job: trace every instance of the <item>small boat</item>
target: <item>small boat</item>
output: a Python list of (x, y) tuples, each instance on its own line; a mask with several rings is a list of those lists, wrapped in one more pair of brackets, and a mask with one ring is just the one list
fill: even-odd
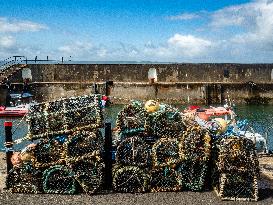
[(0, 106), (0, 117), (20, 117), (25, 116), (28, 112), (28, 107), (30, 107), (26, 104), (27, 105), (19, 105), (14, 107), (10, 107)]

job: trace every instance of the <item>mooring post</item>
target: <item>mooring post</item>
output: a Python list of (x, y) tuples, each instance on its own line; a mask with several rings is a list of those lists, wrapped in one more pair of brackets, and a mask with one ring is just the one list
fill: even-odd
[(114, 84), (113, 81), (109, 81), (108, 79), (105, 83), (105, 95), (107, 96), (111, 95), (111, 86), (115, 85)]
[(13, 167), (12, 162), (11, 164), (11, 160), (13, 153), (13, 148), (12, 131), (12, 122), (10, 121), (6, 121), (4, 122), (5, 132), (5, 139), (6, 155), (7, 172), (8, 174), (9, 172)]
[(105, 136), (104, 149), (104, 153), (105, 171), (105, 182), (104, 187), (106, 190), (110, 190), (112, 187), (112, 134), (111, 123), (105, 123)]

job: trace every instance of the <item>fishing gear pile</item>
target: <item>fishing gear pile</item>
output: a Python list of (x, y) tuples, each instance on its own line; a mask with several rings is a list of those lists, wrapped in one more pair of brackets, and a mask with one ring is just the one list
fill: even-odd
[(258, 186), (257, 181), (259, 174), (259, 166), (254, 143), (249, 139), (236, 136), (230, 136), (218, 140), (216, 143), (214, 153), (213, 185), (218, 196), (223, 200), (250, 201), (258, 201)]
[(187, 125), (187, 129), (183, 133), (181, 140), (182, 160), (178, 167), (178, 171), (182, 176), (183, 184), (186, 189), (193, 191), (199, 191), (203, 190), (205, 183), (205, 178), (207, 177), (208, 165), (211, 153), (211, 138), (208, 131), (200, 126), (196, 122)]
[[(117, 127), (119, 131), (119, 140), (116, 155), (116, 165), (113, 170), (113, 186), (116, 191), (121, 192), (145, 192), (150, 191), (154, 192), (169, 191), (177, 191), (185, 189), (196, 191), (202, 190), (208, 166), (207, 164), (210, 157), (210, 137), (207, 131), (202, 128), (195, 123), (185, 124), (183, 114), (177, 109), (171, 106), (159, 103), (155, 101), (149, 101), (144, 105), (140, 102), (133, 102), (125, 107), (119, 114), (117, 118)], [(128, 123), (131, 119), (133, 123)]]
[(104, 140), (99, 128), (101, 128), (103, 123), (100, 96), (97, 95), (74, 97), (50, 102), (31, 105), (27, 118), (29, 125), (29, 132), (27, 136), (27, 140), (37, 140), (37, 143), (29, 145), (16, 155), (17, 159), (13, 161), (17, 163), (7, 176), (7, 185), (13, 192), (34, 193), (50, 193), (73, 194), (84, 191), (83, 192), (91, 194), (97, 191), (101, 186), (103, 181), (104, 165), (102, 158)]
[(148, 172), (148, 168), (151, 163), (151, 156), (150, 151), (151, 147), (146, 141), (147, 134), (146, 131), (146, 119), (148, 114), (144, 108), (142, 103), (137, 101), (133, 101), (132, 103), (124, 107), (124, 109), (118, 114), (116, 124), (119, 131), (118, 144), (116, 154), (116, 166), (113, 167), (113, 187), (115, 191), (120, 192), (127, 192), (131, 193), (140, 192), (147, 192), (149, 189), (150, 181), (150, 177)]

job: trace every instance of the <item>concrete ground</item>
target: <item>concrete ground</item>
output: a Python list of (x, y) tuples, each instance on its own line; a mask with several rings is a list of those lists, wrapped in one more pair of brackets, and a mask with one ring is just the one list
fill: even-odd
[(114, 193), (107, 191), (101, 194), (91, 195), (82, 194), (76, 195), (41, 194), (19, 194), (11, 193), (3, 188), (5, 187), (5, 181), (6, 169), (5, 165), (4, 154), (0, 154), (0, 205), (27, 205), (38, 204), (71, 205), (89, 204), (96, 205), (96, 204), (103, 205), (122, 205), (120, 204), (129, 205), (131, 204), (136, 205), (176, 205), (207, 204), (225, 204), (229, 205), (236, 204), (258, 204), (263, 205), (268, 204), (273, 205), (273, 178), (270, 179), (270, 174), (272, 174), (273, 170), (270, 164), (268, 166), (268, 161), (273, 163), (273, 158), (260, 159), (261, 171), (261, 178), (259, 181), (259, 202), (244, 202), (222, 201), (216, 195), (215, 191), (195, 192), (168, 192), (152, 193), (138, 194), (118, 193)]

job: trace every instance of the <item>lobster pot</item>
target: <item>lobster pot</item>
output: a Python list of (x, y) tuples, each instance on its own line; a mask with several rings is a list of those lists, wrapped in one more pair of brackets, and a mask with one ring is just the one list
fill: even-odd
[(192, 191), (199, 191), (203, 190), (206, 176), (207, 174), (208, 166), (206, 162), (196, 161), (184, 161), (178, 166), (177, 167), (177, 171), (181, 176), (182, 183), (184, 188)]
[(116, 154), (116, 162), (119, 164), (129, 166), (129, 165), (133, 166), (146, 167), (150, 165), (151, 164), (150, 147), (144, 140), (143, 138), (139, 138), (138, 136), (134, 136), (134, 137), (127, 138), (119, 143)]
[(215, 190), (217, 194), (222, 200), (243, 201), (257, 201), (258, 199), (258, 189), (257, 176), (247, 173), (221, 173), (220, 176), (219, 181), (219, 185), (215, 187)]
[(145, 170), (135, 166), (126, 166), (122, 167), (118, 166), (113, 171), (113, 189), (118, 192), (132, 193), (143, 192), (147, 192), (149, 189), (149, 184), (150, 178), (146, 171)]
[(255, 145), (250, 139), (242, 138), (235, 136), (232, 136), (218, 140), (218, 144), (216, 145), (216, 149), (218, 153), (215, 154), (214, 162), (213, 175), (213, 185), (218, 195), (224, 200), (251, 200), (256, 201), (258, 198), (257, 177), (259, 176), (259, 165), (257, 157), (255, 150)]
[(151, 170), (151, 191), (154, 192), (163, 192), (174, 191), (178, 191), (182, 189), (182, 183), (181, 176), (176, 170), (169, 167), (164, 167), (160, 168)]
[(87, 156), (93, 156), (100, 155), (102, 151), (103, 147), (103, 139), (100, 131), (98, 130), (90, 131), (86, 131), (82, 130), (84, 131), (79, 131), (75, 132), (69, 136), (67, 141), (64, 145), (64, 149), (65, 151), (64, 155), (66, 159), (67, 160), (72, 161), (76, 161), (78, 157), (79, 158)]
[(46, 118), (43, 112), (43, 111), (45, 108), (45, 103), (41, 103), (39, 104), (33, 104), (29, 107), (29, 111), (27, 116), (28, 124), (28, 132), (32, 135), (39, 135), (45, 133), (47, 130), (47, 125)]
[(45, 193), (68, 194), (75, 194), (77, 189), (76, 185), (76, 181), (73, 175), (72, 171), (65, 166), (61, 165), (55, 165), (57, 166), (53, 166), (43, 172), (43, 189)]
[(96, 192), (101, 186), (103, 182), (103, 177), (104, 163), (102, 163), (100, 159), (94, 157), (92, 158), (88, 158), (84, 159), (71, 163), (68, 164), (69, 168), (73, 171), (74, 175), (75, 178), (82, 188), (85, 193), (91, 194)]
[(91, 129), (97, 129), (102, 127), (102, 121), (103, 115), (102, 115), (100, 95), (92, 95), (88, 96), (73, 97), (59, 100), (51, 101), (53, 102), (34, 104), (30, 105), (29, 112), (27, 116), (29, 127), (29, 132), (28, 134), (30, 139), (37, 139), (47, 137), (51, 137), (55, 135), (70, 133), (74, 131), (80, 130)]
[(6, 180), (6, 186), (11, 189), (12, 192), (17, 193), (41, 193), (42, 191), (42, 173), (35, 169), (34, 169), (32, 165), (28, 163), (26, 163), (19, 166), (16, 166), (12, 168), (8, 174)]
[(154, 113), (150, 114), (149, 119), (149, 131), (153, 134), (159, 137), (164, 138), (171, 137), (175, 138), (179, 138), (181, 135), (184, 129), (184, 122), (181, 114), (178, 109), (172, 107), (168, 105), (161, 105), (160, 110)]
[(52, 133), (60, 132), (64, 127), (66, 123), (64, 119), (65, 119), (64, 112), (63, 113), (64, 107), (64, 101), (62, 100), (56, 100), (58, 101), (49, 102), (47, 105), (47, 110), (44, 112), (48, 113), (46, 114), (47, 118), (47, 131), (51, 133), (54, 132)]
[(259, 165), (257, 155), (255, 150), (255, 146), (252, 140), (244, 138), (233, 136), (220, 140), (218, 147), (219, 151), (217, 162), (217, 167), (219, 171), (223, 173), (234, 172), (241, 172), (258, 173), (259, 171)]
[(102, 126), (102, 114), (100, 104), (101, 104), (100, 97), (99, 95), (93, 95), (89, 96), (85, 96), (70, 98), (66, 99), (64, 103), (65, 111), (65, 117), (67, 125), (67, 129), (70, 130), (74, 130), (77, 126), (78, 128), (85, 127), (90, 127), (97, 128)]
[(54, 138), (50, 139), (41, 139), (37, 144), (35, 147), (34, 152), (34, 158), (33, 163), (36, 168), (49, 168), (50, 166), (63, 163), (62, 160), (62, 154), (64, 150), (63, 143), (67, 140), (67, 136), (65, 135), (61, 135), (59, 136), (55, 136)]
[(181, 151), (178, 140), (174, 138), (160, 138), (153, 146), (152, 151), (153, 163), (154, 167), (177, 166), (175, 165), (180, 162), (181, 158)]
[(210, 145), (211, 138), (207, 131), (196, 124), (192, 124), (187, 127), (187, 128), (183, 133), (181, 140), (181, 145), (182, 155), (184, 160), (189, 160), (193, 162), (197, 161), (201, 161), (201, 162), (209, 160), (211, 152), (211, 143)]
[(141, 103), (137, 101), (134, 101), (130, 104), (125, 106), (119, 113), (117, 117), (116, 124), (117, 128), (118, 128), (125, 134), (134, 134), (145, 130), (145, 126), (146, 122), (147, 114), (146, 110), (144, 109), (142, 103)]

